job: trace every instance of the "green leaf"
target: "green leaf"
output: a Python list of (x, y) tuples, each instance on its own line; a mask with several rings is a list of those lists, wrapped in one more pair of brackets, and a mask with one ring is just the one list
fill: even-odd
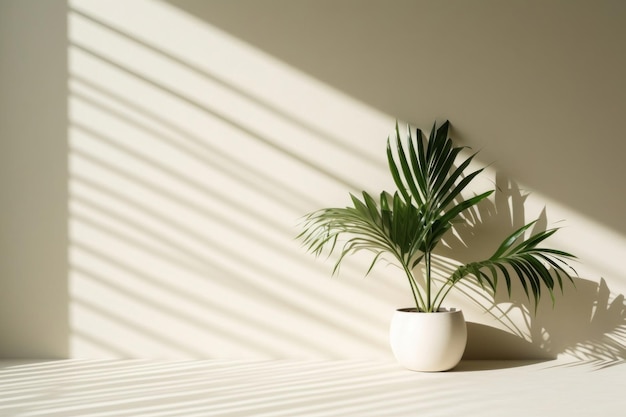
[[(408, 187), (410, 191), (412, 196), (419, 196), (419, 192), (411, 171), (409, 165), (404, 149), (400, 140), (398, 137), (397, 146), (398, 157), (400, 164), (404, 180)], [(405, 196), (405, 202), (409, 199)]]
[(407, 189), (402, 181), (396, 164), (392, 154), (391, 147), (388, 140), (387, 149), (387, 156), (389, 168), (396, 186), (405, 199), (408, 200), (409, 194)]
[(509, 263), (509, 264), (515, 272), (518, 277), (520, 282), (527, 297), (530, 301), (530, 295), (526, 281), (524, 278), (525, 275), (522, 269), (520, 269), (516, 261), (512, 260)]
[(492, 194), (494, 190), (490, 190), (481, 194), (464, 201), (451, 208), (450, 210), (441, 217), (441, 222), (444, 223), (449, 222), (457, 216), (462, 212), (470, 207), (475, 205)]
[(534, 248), (538, 244), (552, 235), (558, 230), (556, 229), (553, 229), (538, 233), (532, 236), (518, 245), (517, 247), (513, 249), (513, 252), (519, 252), (530, 249)]
[[(463, 148), (454, 148), (448, 155), (436, 172), (433, 181), (432, 192), (434, 201), (442, 201), (450, 192), (451, 185), (457, 179), (453, 176), (456, 171), (451, 175), (450, 171), (455, 161), (458, 154)], [(462, 171), (458, 174), (462, 173)]]
[(378, 208), (375, 201), (367, 192), (363, 191), (362, 194), (371, 219), (378, 225), (382, 227), (382, 217), (378, 210)]
[(504, 254), (513, 244), (521, 235), (523, 235), (526, 230), (536, 223), (536, 220), (520, 228), (506, 238), (490, 259), (494, 259), (498, 258)]
[[(422, 162), (423, 152), (421, 141), (421, 131), (417, 129), (418, 141), (418, 145), (422, 151), (419, 157), (412, 140), (409, 143), (409, 153), (411, 164), (415, 178), (417, 182), (417, 187), (419, 191), (414, 192), (413, 196), (418, 205), (423, 205), (427, 198), (427, 178), (425, 177), (424, 170), (425, 163)], [(406, 196), (404, 200), (407, 200)]]
[(512, 285), (510, 275), (507, 269), (503, 264), (499, 263), (494, 263), (495, 267), (496, 267), (500, 270), (503, 275), (504, 276), (507, 289), (508, 296), (511, 297)]

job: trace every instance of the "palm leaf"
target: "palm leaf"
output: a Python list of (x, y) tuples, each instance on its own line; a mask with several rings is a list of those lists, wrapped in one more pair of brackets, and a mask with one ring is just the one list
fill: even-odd
[(387, 157), (391, 174), (400, 193), (407, 203), (411, 200), (419, 207), (434, 229), (422, 246), (422, 250), (427, 251), (433, 250), (442, 235), (450, 228), (452, 223), (458, 215), (488, 196), (491, 192), (486, 193), (477, 198), (470, 199), (470, 203), (465, 202), (449, 207), (459, 197), (461, 193), (482, 170), (477, 170), (461, 178), (474, 156), (472, 155), (461, 162), (459, 166), (455, 168), (456, 159), (464, 147), (454, 147), (448, 136), (449, 122), (445, 122), (438, 128), (434, 126), (428, 142), (424, 144), (421, 131), (417, 128), (415, 141), (408, 135), (409, 145), (408, 157), (400, 136), (398, 126), (396, 122), (396, 154), (393, 154), (389, 139), (387, 145)]
[(518, 278), (527, 297), (533, 301), (536, 308), (542, 292), (542, 288), (546, 288), (554, 302), (553, 290), (558, 287), (562, 292), (563, 288), (562, 275), (566, 276), (572, 283), (573, 279), (566, 269), (576, 272), (569, 266), (568, 261), (576, 259), (574, 255), (561, 251), (550, 249), (540, 248), (536, 246), (555, 233), (559, 229), (552, 229), (537, 233), (521, 241), (518, 245), (513, 246), (535, 222), (531, 222), (518, 229), (503, 241), (494, 254), (487, 260), (471, 263), (458, 268), (452, 276), (452, 285), (471, 274), (482, 285), (486, 282), (495, 284), (499, 272), (504, 274), (507, 290), (510, 297), (512, 287), (511, 272)]
[(374, 263), (380, 258), (382, 253), (389, 253), (399, 260), (403, 265), (408, 265), (419, 253), (415, 243), (421, 241), (427, 230), (424, 226), (418, 210), (412, 204), (408, 204), (397, 194), (393, 195), (391, 208), (389, 204), (389, 194), (382, 192), (380, 198), (380, 205), (367, 193), (363, 191), (363, 200), (351, 194), (352, 207), (325, 209), (317, 211), (305, 216), (303, 223), (303, 230), (298, 237), (302, 242), (307, 251), (317, 256), (326, 251), (330, 255), (335, 249), (337, 239), (343, 236), (345, 240), (343, 244), (339, 249), (339, 257), (334, 269), (335, 274), (344, 257), (352, 253), (362, 250), (369, 250), (375, 254)]

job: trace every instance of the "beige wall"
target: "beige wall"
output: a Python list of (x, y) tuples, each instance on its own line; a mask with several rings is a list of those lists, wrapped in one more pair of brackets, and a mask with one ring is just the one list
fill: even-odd
[[(623, 307), (626, 273), (620, 261), (626, 248), (622, 179), (626, 171), (620, 160), (626, 148), (617, 123), (626, 106), (626, 57), (619, 52), (626, 33), (626, 7), (620, 1), (208, 1), (172, 0), (168, 2), (70, 2), (67, 48), (61, 36), (66, 6), (47, 2), (46, 25), (37, 24), (45, 7), (38, 3), (8, 2), (2, 3), (2, 191), (2, 288), (2, 337), (0, 354), (7, 356), (61, 356), (302, 357), (389, 357), (385, 334), (391, 310), (411, 302), (403, 279), (392, 267), (380, 267), (364, 280), (362, 259), (351, 260), (338, 279), (329, 277), (331, 262), (312, 261), (293, 240), (299, 216), (318, 207), (347, 204), (347, 191), (374, 191), (392, 186), (385, 168), (384, 145), (396, 117), (428, 130), (434, 120), (451, 120), (457, 141), (481, 150), (481, 163), (492, 165), (478, 187), (500, 186), (500, 193), (481, 209), (481, 237), (464, 236), (471, 249), (458, 246), (443, 254), (465, 261), (488, 254), (511, 228), (538, 217), (546, 228), (565, 218), (565, 227), (550, 243), (580, 256), (578, 290), (567, 289), (554, 308), (543, 302), (537, 316), (527, 315), (528, 303), (516, 293), (512, 302), (500, 297), (490, 314), (457, 292), (449, 302), (462, 307), (471, 323), (468, 357), (548, 357), (564, 353), (607, 359), (624, 358)], [(479, 303), (490, 307), (493, 301), (460, 287)], [(35, 42), (42, 31), (57, 40), (51, 44)], [(20, 123), (36, 116), (42, 123)]]
[(608, 192), (614, 184), (611, 179), (619, 176), (620, 163), (615, 158), (626, 150), (626, 146), (615, 126), (626, 106), (626, 82), (623, 76), (626, 57), (621, 52), (624, 35), (625, 5), (620, 1), (525, 0), (521, 1), (374, 1), (290, 0), (229, 2), (219, 1), (206, 5), (202, 1), (172, 0), (171, 2), (353, 97), (389, 115), (427, 128), (436, 119), (450, 119), (457, 130), (457, 138), (482, 149), (482, 158), (526, 185), (588, 215), (621, 233), (626, 232), (626, 223), (620, 217), (626, 210), (626, 201), (617, 193)]
[(67, 154), (66, 23), (66, 13), (64, 1), (0, 2), (0, 302), (0, 357), (66, 357), (68, 352), (67, 241)]

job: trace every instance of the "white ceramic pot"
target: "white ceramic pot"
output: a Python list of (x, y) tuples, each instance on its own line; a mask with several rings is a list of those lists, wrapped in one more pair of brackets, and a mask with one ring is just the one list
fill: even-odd
[(415, 308), (397, 309), (392, 318), (390, 328), (390, 343), (393, 354), (399, 363), (408, 369), (416, 371), (432, 372), (450, 370), (458, 364), (464, 352), (467, 340), (467, 330), (465, 320), (461, 309), (441, 309), (437, 312), (429, 313), (417, 312)]

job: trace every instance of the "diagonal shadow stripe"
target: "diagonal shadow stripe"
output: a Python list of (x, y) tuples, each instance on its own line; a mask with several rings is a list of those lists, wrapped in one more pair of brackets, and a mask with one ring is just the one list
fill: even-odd
[[(242, 332), (236, 332), (221, 324), (215, 319), (209, 320), (207, 315), (206, 320), (202, 320), (197, 317), (181, 312), (149, 298), (131, 289), (127, 286), (122, 286), (112, 283), (109, 278), (82, 266), (74, 264), (72, 270), (84, 277), (105, 287), (120, 296), (159, 312), (164, 312), (170, 317), (174, 317), (179, 321), (184, 322), (186, 326), (190, 326), (202, 333), (218, 334), (223, 338), (230, 341), (236, 341), (242, 344), (249, 344), (254, 347), (253, 349), (271, 357), (277, 357), (284, 353), (257, 339), (245, 339)], [(181, 294), (181, 290), (176, 292), (186, 303), (192, 302), (206, 310), (214, 313), (219, 311), (221, 315), (232, 317), (236, 316), (233, 311), (226, 311), (212, 303), (211, 308), (207, 308), (207, 302), (201, 303), (193, 298), (188, 294)], [(156, 286), (163, 290), (171, 291), (176, 290), (175, 286), (159, 284), (153, 279), (147, 278), (147, 274), (143, 274), (142, 278), (151, 285)], [(97, 251), (82, 244), (74, 244), (77, 248), (99, 258), (104, 258)], [(238, 322), (250, 326), (250, 318), (237, 317)], [(146, 331), (156, 324), (152, 323), (150, 327), (146, 325)], [(255, 324), (260, 325), (264, 324), (257, 321)], [(170, 339), (174, 340), (176, 336), (172, 335)], [(204, 353), (201, 357), (207, 357)]]
[(259, 106), (269, 110), (286, 120), (296, 125), (301, 129), (309, 132), (318, 139), (324, 141), (353, 155), (357, 155), (361, 159), (375, 166), (386, 168), (386, 165), (376, 158), (374, 158), (357, 147), (348, 146), (345, 141), (340, 138), (332, 136), (317, 127), (303, 121), (292, 114), (287, 113), (282, 109), (266, 100), (264, 100), (233, 84), (224, 80), (215, 74), (209, 72), (206, 68), (202, 68), (139, 38), (125, 31), (110, 25), (83, 11), (74, 8), (70, 8), (71, 13), (81, 17), (91, 23), (116, 34), (124, 38), (128, 41), (159, 54), (176, 63), (186, 68), (195, 74), (201, 77), (209, 80)]
[[(91, 188), (105, 193), (119, 201), (123, 201), (128, 204), (170, 226), (175, 230), (181, 231), (204, 245), (208, 245), (223, 253), (229, 259), (237, 259), (239, 254), (227, 249), (218, 241), (189, 228), (181, 223), (167, 217), (144, 204), (133, 201), (120, 193), (86, 178), (82, 178), (74, 175), (72, 179), (77, 180)], [(284, 253), (284, 248), (260, 235), (254, 236), (247, 230), (225, 218), (219, 220), (248, 237), (253, 237), (278, 253)], [(109, 166), (96, 158), (73, 150), (75, 155), (79, 156), (121, 175), (128, 175), (130, 179), (148, 187), (154, 187), (150, 184), (146, 184), (142, 179), (135, 179), (133, 175), (116, 167)], [(271, 276), (278, 277), (283, 275), (277, 271), (268, 269), (260, 264), (249, 260), (249, 264), (257, 271), (264, 271)], [(199, 214), (213, 218), (221, 218), (217, 213), (208, 213), (205, 208), (199, 207)], [(341, 303), (341, 308), (359, 315), (363, 314), (360, 310)], [(294, 285), (290, 279), (282, 278), (282, 284), (292, 289)], [(196, 254), (195, 259), (205, 262), (206, 256), (202, 254)], [(336, 304), (318, 297), (319, 301), (338, 308)], [(170, 196), (175, 201), (185, 201), (180, 196)], [(184, 207), (194, 208), (194, 203), (187, 202)], [(300, 259), (294, 254), (290, 254), (297, 263)], [(167, 237), (159, 236), (159, 241), (167, 241)], [(189, 254), (194, 253), (193, 249), (187, 248)], [(163, 195), (164, 191), (158, 189), (155, 191)], [(297, 289), (300, 293), (302, 289)]]
[[(261, 171), (241, 162), (189, 131), (162, 118), (156, 113), (152, 112), (145, 107), (132, 102), (82, 77), (74, 75), (72, 80), (122, 105), (170, 131), (174, 132), (185, 140), (188, 144), (182, 145), (180, 141), (140, 122), (126, 114), (85, 95), (72, 90), (71, 98), (80, 100), (149, 134), (162, 140), (170, 145), (179, 149), (187, 155), (203, 163), (210, 163), (214, 169), (218, 165), (220, 170), (246, 184), (251, 179), (259, 179), (265, 193), (272, 196), (286, 206), (290, 207), (299, 212), (304, 211), (307, 207), (319, 205), (319, 202), (312, 199), (307, 195), (292, 187), (288, 183), (280, 182)], [(278, 189), (287, 191), (290, 198), (285, 198), (277, 193)], [(307, 203), (302, 206), (297, 205), (293, 202), (299, 200)], [(258, 182), (254, 182), (253, 186), (258, 187)], [(248, 175), (243, 175), (244, 171)]]
[(77, 42), (72, 42), (71, 47), (84, 53), (89, 56), (121, 71), (129, 75), (139, 82), (149, 85), (201, 111), (214, 117), (234, 129), (258, 141), (272, 150), (289, 158), (346, 187), (352, 190), (361, 190), (362, 187), (344, 178), (338, 174), (322, 167), (312, 162), (306, 158), (294, 152), (278, 146), (267, 137), (258, 133), (247, 127), (243, 126), (217, 110), (208, 107), (182, 94), (116, 62), (100, 54)]

